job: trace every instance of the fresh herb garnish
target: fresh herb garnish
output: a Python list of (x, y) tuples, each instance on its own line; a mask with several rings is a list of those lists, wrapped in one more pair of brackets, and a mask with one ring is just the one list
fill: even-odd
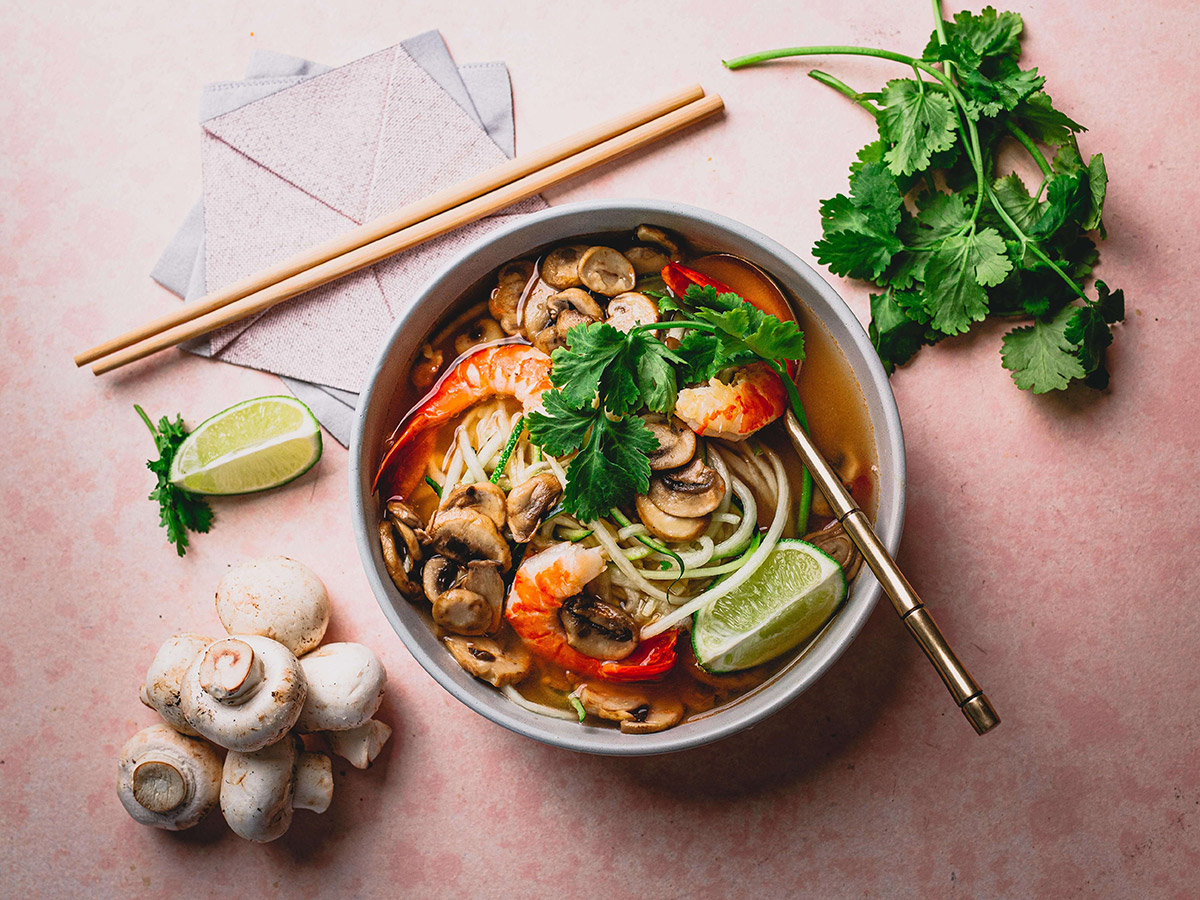
[(210, 530), (214, 514), (206, 500), (174, 486), (168, 478), (176, 451), (188, 434), (180, 415), (172, 424), (164, 415), (156, 427), (142, 408), (135, 404), (135, 409), (153, 435), (159, 458), (147, 460), (147, 467), (157, 475), (158, 482), (148, 499), (158, 502), (160, 509), (160, 526), (167, 529), (168, 541), (175, 545), (178, 556), (183, 557), (189, 544), (188, 532), (206, 533)]
[[(597, 519), (649, 489), (649, 455), (658, 449), (655, 438), (636, 413), (644, 409), (667, 414), (673, 410), (679, 383), (705, 382), (723, 369), (760, 360), (769, 361), (789, 384), (783, 361), (803, 359), (803, 337), (797, 325), (761, 312), (734, 293), (717, 294), (713, 287), (690, 286), (683, 298), (663, 297), (660, 312), (682, 312), (685, 318), (636, 326), (627, 334), (601, 322), (577, 326), (568, 331), (567, 346), (554, 350), (551, 380), (555, 387), (542, 395), (543, 412), (531, 413), (526, 420), (532, 441), (554, 456), (576, 453), (568, 467), (563, 509), (585, 522)], [(678, 351), (671, 351), (653, 332), (678, 329), (686, 331)]]
[[(888, 372), (912, 357), (920, 347), (966, 331), (990, 315), (1033, 317), (1033, 324), (1013, 330), (1003, 338), (1002, 361), (1019, 387), (1039, 393), (1063, 389), (1077, 379), (1099, 389), (1108, 384), (1104, 350), (1112, 341), (1110, 326), (1124, 318), (1124, 296), (1097, 283), (1098, 299), (1089, 298), (1083, 287), (1100, 257), (1089, 232), (1105, 237), (1102, 215), (1108, 179), (1101, 153), (1083, 162), (1075, 135), (1084, 128), (1055, 108), (1036, 69), (1023, 70), (1018, 65), (1023, 20), (1019, 15), (987, 7), (977, 15), (962, 11), (946, 22), (934, 0), (936, 28), (920, 58), (872, 48), (837, 46), (789, 48), (727, 61), (731, 70), (790, 55), (865, 55), (896, 61), (911, 67), (915, 77), (889, 81), (879, 92), (863, 93), (816, 69), (808, 74), (852, 99), (875, 117), (879, 138), (863, 147), (850, 167), (849, 191), (821, 203), (823, 236), (814, 247), (814, 255), (834, 273), (871, 282), (882, 292), (871, 295), (870, 337)], [(997, 172), (1000, 145), (1013, 141), (1025, 149), (1041, 171), (1041, 183), (1031, 192), (1016, 173)]]
[(586, 717), (586, 711), (579, 697), (574, 692), (567, 694), (567, 699), (576, 712), (580, 723), (584, 722)]

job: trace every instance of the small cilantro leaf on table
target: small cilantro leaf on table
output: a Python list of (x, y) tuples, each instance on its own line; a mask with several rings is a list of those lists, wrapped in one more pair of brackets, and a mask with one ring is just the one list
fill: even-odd
[(160, 526), (166, 529), (169, 543), (174, 544), (178, 556), (184, 556), (189, 545), (189, 532), (208, 533), (213, 521), (213, 513), (209, 504), (201, 497), (182, 490), (170, 482), (169, 475), (175, 454), (189, 433), (179, 415), (173, 423), (165, 416), (159, 419), (157, 428), (139, 404), (133, 407), (152, 433), (158, 457), (147, 461), (147, 468), (157, 476), (157, 485), (147, 498), (159, 504)]
[[(835, 55), (871, 56), (908, 66), (913, 77), (889, 80), (878, 93), (861, 92), (823, 71), (809, 73), (871, 113), (877, 132), (849, 165), (849, 191), (820, 202), (822, 237), (812, 246), (815, 257), (835, 274), (871, 283), (869, 337), (889, 374), (926, 345), (966, 332), (990, 316), (1023, 316), (1034, 320), (1005, 337), (1001, 359), (1019, 387), (1039, 392), (1064, 389), (1076, 379), (1098, 389), (1109, 384), (1104, 357), (1124, 308), (1098, 281), (1087, 290), (1100, 256), (1091, 235), (1106, 238), (1102, 211), (1109, 187), (1104, 155), (1096, 153), (1084, 163), (1076, 136), (1087, 129), (1056, 108), (1037, 69), (1020, 67), (1023, 18), (1017, 14), (988, 7), (977, 13), (962, 10), (946, 21), (935, 2), (936, 27), (919, 58), (868, 46), (802, 47), (754, 54), (725, 62), (733, 70), (783, 57)], [(1042, 175), (1037, 185), (1001, 168), (1010, 147), (1025, 151)]]

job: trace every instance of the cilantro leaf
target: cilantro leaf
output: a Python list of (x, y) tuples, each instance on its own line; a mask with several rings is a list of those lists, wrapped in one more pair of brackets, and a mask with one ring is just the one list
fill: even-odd
[[(870, 296), (871, 320), (869, 327), (869, 336), (889, 374), (898, 366), (908, 361), (925, 342), (925, 325), (897, 301), (897, 292), (890, 291)], [(928, 320), (921, 312), (920, 297), (915, 297), (913, 305), (919, 316)]]
[(705, 383), (716, 374), (723, 366), (720, 341), (715, 335), (699, 331), (688, 331), (681, 340), (677, 352), (684, 362), (679, 371), (679, 380), (683, 383)]
[(1100, 230), (1101, 238), (1105, 236), (1102, 220), (1103, 206), (1106, 194), (1108, 178), (1106, 169), (1102, 154), (1098, 153), (1092, 156), (1087, 166), (1090, 201), (1087, 214), (1081, 226), (1085, 231)]
[(993, 184), (993, 190), (1002, 207), (1018, 226), (1028, 233), (1043, 215), (1047, 204), (1031, 196), (1019, 176), (1014, 173), (999, 178)]
[(894, 145), (884, 155), (892, 175), (907, 175), (928, 168), (931, 153), (949, 149), (956, 140), (958, 123), (951, 100), (942, 92), (933, 86), (910, 79), (901, 79), (888, 82), (883, 93), (884, 106), (879, 119), (881, 136)]
[(588, 432), (600, 412), (590, 407), (581, 410), (568, 403), (561, 390), (550, 390), (543, 393), (541, 398), (544, 412), (531, 412), (525, 420), (531, 439), (549, 453), (559, 456), (578, 450), (585, 444)]
[(555, 349), (551, 355), (552, 361), (551, 382), (562, 391), (562, 399), (570, 406), (577, 409), (591, 404), (599, 388), (601, 377), (615, 358), (625, 347), (626, 335), (606, 323), (593, 323), (574, 327), (568, 331), (567, 346)]
[(737, 361), (750, 361), (753, 357), (768, 360), (802, 360), (804, 356), (804, 337), (797, 324), (792, 321), (783, 321), (772, 315), (763, 312), (733, 293), (717, 294), (712, 285), (704, 288), (693, 286), (688, 289), (686, 298), (700, 307), (694, 314), (695, 319), (716, 326), (723, 365), (730, 365)]
[(158, 458), (147, 461), (147, 468), (157, 476), (157, 485), (147, 498), (159, 504), (160, 526), (166, 529), (169, 543), (175, 545), (178, 556), (183, 557), (189, 544), (189, 532), (208, 533), (213, 521), (213, 512), (207, 501), (202, 497), (185, 491), (170, 482), (169, 474), (175, 454), (188, 434), (180, 415), (173, 423), (165, 416), (160, 419), (156, 427), (142, 408), (136, 403), (133, 407), (152, 433)]
[(1072, 379), (1084, 378), (1086, 372), (1076, 352), (1076, 346), (1065, 334), (1067, 327), (1076, 316), (1076, 307), (1066, 307), (1051, 319), (1040, 319), (1032, 325), (1015, 329), (1003, 337), (1001, 354), (1003, 366), (1013, 372), (1013, 379), (1020, 388), (1042, 393), (1066, 388)]
[(985, 228), (974, 233), (947, 238), (939, 249), (933, 253), (926, 267), (926, 310), (930, 313), (932, 327), (948, 335), (967, 331), (971, 322), (984, 320), (988, 310), (987, 296), (982, 287), (1000, 284), (1011, 268), (1004, 242), (993, 228)]
[(1028, 96), (1012, 110), (1017, 123), (1033, 140), (1052, 146), (1062, 145), (1071, 140), (1073, 134), (1085, 131), (1083, 127), (1055, 108), (1050, 97), (1042, 90)]
[(1124, 297), (1122, 289), (1111, 293), (1104, 282), (1097, 281), (1098, 300), (1087, 301), (1084, 306), (1077, 309), (1064, 330), (1064, 337), (1078, 346), (1078, 355), (1086, 373), (1085, 381), (1092, 387), (1102, 389), (1108, 386), (1109, 376), (1104, 360), (1106, 348), (1113, 342), (1109, 325), (1124, 318)]
[[(1020, 15), (1012, 12), (998, 12), (989, 5), (976, 15), (964, 10), (956, 13), (952, 21), (942, 21), (948, 44), (957, 41), (969, 47), (981, 59), (991, 57), (1010, 57), (1014, 59), (1020, 54), (1020, 37), (1023, 30), (1023, 21)], [(935, 61), (939, 59), (940, 40), (935, 29), (923, 54), (926, 60)]]
[(838, 195), (822, 204), (824, 237), (814, 245), (814, 255), (837, 274), (876, 279), (903, 246), (895, 233), (902, 219), (903, 199), (894, 179), (883, 164), (872, 162), (865, 164), (851, 175), (851, 196)]
[(673, 410), (677, 391), (675, 367), (684, 361), (679, 355), (669, 350), (663, 342), (646, 333), (635, 333), (630, 335), (629, 346), (626, 353), (633, 358), (639, 395), (647, 407), (653, 411), (668, 414)]
[(658, 441), (640, 418), (630, 416), (613, 419), (599, 413), (594, 419), (588, 440), (568, 466), (563, 502), (564, 509), (586, 523), (607, 514), (614, 507), (627, 502), (632, 495), (646, 492), (649, 486), (650, 470), (648, 455), (658, 449)]

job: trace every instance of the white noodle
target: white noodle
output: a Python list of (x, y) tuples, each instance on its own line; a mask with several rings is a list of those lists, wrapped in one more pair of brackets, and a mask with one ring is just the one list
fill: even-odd
[(458, 448), (458, 436), (457, 431), (452, 445), (450, 461), (447, 466), (445, 480), (442, 487), (442, 502), (446, 499), (457, 484), (462, 475), (463, 469), (463, 460)]
[(476, 453), (465, 433), (463, 433), (460, 447), (467, 472), (475, 483), (488, 481), (488, 476), (484, 471)]
[(654, 586), (642, 576), (624, 554), (621, 547), (617, 543), (614, 536), (603, 521), (598, 519), (587, 524), (594, 531), (594, 535), (611, 560), (632, 583), (630, 586), (656, 599), (667, 600), (667, 594)]
[(574, 712), (538, 704), (528, 700), (514, 687), (509, 684), (500, 689), (508, 699), (525, 709), (540, 715), (567, 720), (578, 721), (578, 715)]
[[(709, 442), (707, 446), (709, 451), (708, 456), (708, 462), (718, 473), (722, 478), (727, 486), (731, 486), (731, 475), (720, 453), (713, 442)], [(726, 490), (718, 507), (713, 514), (714, 523), (728, 512), (732, 499), (732, 490)]]
[(481, 466), (486, 468), (498, 462), (497, 458), (504, 445), (506, 444), (509, 436), (502, 431), (497, 431), (493, 436), (486, 441), (480, 449), (478, 455)]
[(748, 542), (757, 525), (757, 506), (753, 493), (745, 483), (737, 478), (732, 478), (731, 483), (732, 490), (741, 499), (743, 506), (743, 516), (738, 528), (715, 548), (713, 556), (722, 557), (730, 554)]
[(623, 527), (617, 531), (617, 538), (622, 541), (626, 540), (637, 535), (643, 535), (649, 533), (647, 528), (642, 522), (635, 522), (627, 526)]
[(774, 473), (778, 493), (774, 518), (762, 542), (742, 567), (728, 578), (641, 630), (641, 639), (647, 639), (663, 632), (714, 601), (738, 588), (752, 577), (774, 549), (787, 522), (790, 511), (790, 486), (781, 461), (771, 450), (764, 448), (763, 452), (767, 455)]

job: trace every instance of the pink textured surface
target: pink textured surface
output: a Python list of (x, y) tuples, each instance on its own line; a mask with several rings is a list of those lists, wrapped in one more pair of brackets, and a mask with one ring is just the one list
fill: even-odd
[[(909, 448), (909, 516), (900, 560), (1005, 719), (995, 734), (976, 739), (886, 605), (821, 682), (781, 715), (720, 746), (649, 760), (591, 759), (545, 748), (500, 730), (456, 704), (417, 667), (388, 628), (362, 576), (347, 517), (346, 454), (331, 441), (317, 471), (275, 494), (219, 502), (217, 529), (180, 562), (165, 544), (146, 495), (148, 439), (130, 404), (198, 420), (236, 400), (280, 390), (274, 377), (175, 353), (99, 381), (71, 366), (73, 352), (175, 305), (146, 275), (196, 191), (200, 151), (192, 111), (202, 82), (237, 75), (255, 45), (333, 62), (353, 60), (425, 28), (441, 26), (459, 60), (505, 58), (513, 70), (520, 144), (525, 150), (693, 79), (727, 98), (726, 119), (556, 191), (551, 200), (653, 195), (707, 206), (756, 226), (808, 257), (821, 198), (843, 189), (846, 161), (868, 135), (869, 121), (846, 101), (805, 78), (806, 64), (728, 74), (719, 58), (777, 44), (858, 42), (915, 50), (930, 32), (927, 5), (916, 0), (794, 4), (599, 4), (576, 16), (559, 4), (438, 2), (313, 4), (220, 2), (173, 6), (120, 0), (63, 11), (52, 4), (6, 4), (5, 67), (0, 79), (0, 288), (5, 311), (0, 368), (5, 445), (0, 471), (4, 633), (0, 648), (0, 892), (9, 897), (268, 896), (791, 897), (1195, 897), (1200, 860), (1200, 733), (1196, 725), (1200, 517), (1196, 273), (1200, 211), (1190, 167), (1197, 141), (1197, 5), (1186, 1), (1148, 5), (1027, 4), (1027, 54), (1064, 110), (1089, 126), (1084, 151), (1103, 150), (1112, 179), (1103, 277), (1127, 290), (1130, 317), (1116, 338), (1111, 392), (1037, 398), (1016, 391), (998, 362), (999, 327), (943, 344), (893, 378)], [(137, 827), (116, 803), (113, 782), (118, 746), (155, 718), (137, 702), (137, 685), (157, 645), (174, 630), (214, 631), (213, 590), (226, 565), (249, 555), (283, 552), (309, 562), (327, 582), (336, 604), (330, 638), (365, 641), (383, 656), (392, 684), (381, 714), (397, 731), (379, 764), (364, 774), (338, 766), (334, 804), (323, 817), (301, 812), (288, 836), (266, 847), (243, 844), (215, 817), (191, 833), (172, 835)], [(885, 63), (839, 60), (824, 67), (866, 89), (902, 72)], [(865, 318), (866, 291), (840, 283), (849, 304)]]

